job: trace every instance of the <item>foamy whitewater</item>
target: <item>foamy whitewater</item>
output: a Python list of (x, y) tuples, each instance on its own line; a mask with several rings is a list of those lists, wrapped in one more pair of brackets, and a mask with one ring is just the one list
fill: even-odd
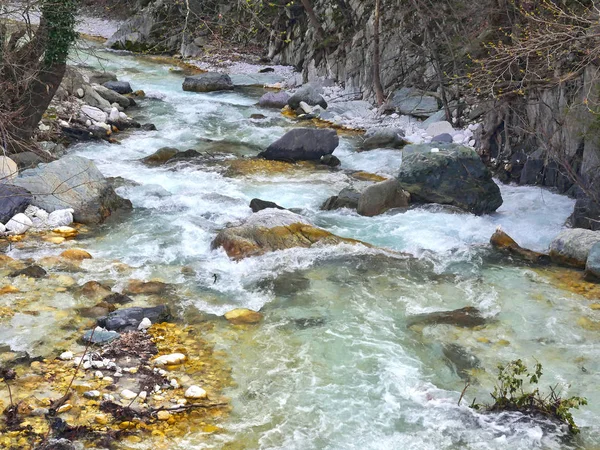
[[(266, 147), (294, 125), (278, 112), (254, 107), (259, 95), (253, 91), (210, 94), (185, 93), (181, 90), (182, 75), (169, 72), (169, 67), (124, 54), (101, 52), (102, 62), (80, 56), (87, 63), (105, 68), (154, 97), (140, 101), (138, 121), (155, 123), (159, 131), (135, 131), (118, 145), (99, 143), (77, 145), (74, 153), (94, 160), (104, 175), (129, 180), (117, 192), (134, 202), (133, 216), (109, 225), (83, 243), (98, 259), (118, 259), (137, 268), (137, 278), (157, 277), (178, 285), (185, 298), (178, 312), (185, 322), (201, 312), (221, 314), (236, 306), (262, 310), (266, 320), (258, 327), (238, 330), (221, 323), (210, 337), (225, 354), (236, 384), (225, 393), (233, 402), (233, 413), (222, 423), (223, 432), (208, 436), (198, 432), (172, 444), (173, 449), (440, 449), (555, 449), (600, 447), (600, 335), (577, 326), (579, 317), (600, 315), (585, 306), (588, 301), (556, 287), (533, 270), (497, 263), (486, 246), (498, 225), (528, 249), (545, 250), (573, 210), (573, 200), (539, 188), (501, 186), (504, 204), (495, 214), (479, 217), (426, 206), (367, 219), (347, 210), (324, 212), (318, 208), (328, 197), (349, 186), (363, 187), (347, 174), (354, 169), (393, 176), (401, 161), (401, 152), (385, 150), (357, 153), (354, 138), (343, 137), (336, 154), (342, 161), (342, 170), (300, 170), (289, 173), (227, 177), (220, 166), (207, 161), (151, 169), (138, 161), (166, 145), (184, 150), (198, 147), (200, 138), (226, 140)], [(540, 361), (545, 369), (543, 384), (559, 384), (566, 394), (588, 397), (590, 405), (574, 414), (583, 431), (578, 439), (567, 439), (555, 425), (526, 421), (519, 415), (480, 415), (466, 406), (474, 399), (488, 401), (497, 363), (517, 358)], [(218, 230), (251, 214), (248, 204), (254, 196), (297, 210), (317, 225), (339, 235), (359, 239), (378, 248), (346, 245), (309, 250), (293, 249), (233, 262), (221, 251), (209, 247)], [(408, 318), (419, 313), (466, 307), (477, 306), (492, 322), (482, 329), (464, 329), (447, 326), (407, 327)], [(456, 404), (466, 383), (450, 362), (452, 348), (461, 348), (479, 361), (474, 382), (461, 405)], [(249, 119), (254, 112), (268, 116), (263, 122)], [(192, 268), (195, 275), (182, 275), (181, 266)], [(230, 158), (241, 156), (233, 150)]]

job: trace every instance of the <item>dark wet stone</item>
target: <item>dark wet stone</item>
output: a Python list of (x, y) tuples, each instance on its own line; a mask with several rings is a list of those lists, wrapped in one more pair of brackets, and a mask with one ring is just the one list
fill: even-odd
[(129, 82), (123, 81), (108, 81), (104, 83), (103, 84), (104, 87), (111, 90), (123, 95), (126, 94), (132, 93), (133, 91)]
[(270, 145), (266, 150), (257, 156), (270, 160), (287, 161), (292, 162), (306, 160), (318, 161), (324, 156), (332, 154), (339, 144), (339, 138), (335, 130), (325, 129), (297, 128), (288, 132), (282, 137)]
[(252, 199), (250, 203), (250, 207), (254, 213), (265, 209), (272, 208), (283, 210), (284, 208), (280, 206), (273, 202), (263, 200), (255, 198), (256, 199)]
[(332, 155), (326, 155), (322, 157), (321, 156), (320, 163), (330, 167), (337, 167), (341, 165), (341, 161), (336, 156)]
[(300, 318), (293, 320), (294, 325), (299, 329), (304, 329), (318, 327), (322, 326), (326, 324), (326, 320), (323, 318)]
[(15, 277), (23, 275), (32, 278), (41, 278), (46, 277), (47, 273), (44, 269), (37, 265), (32, 265), (23, 269), (17, 270), (11, 273), (8, 277)]
[(253, 114), (249, 117), (252, 119), (258, 120), (262, 120), (267, 118), (268, 117), (262, 114)]
[(123, 331), (135, 331), (140, 323), (144, 318), (148, 318), (153, 323), (158, 323), (168, 321), (172, 318), (166, 305), (160, 305), (155, 307), (137, 307), (122, 309), (113, 312), (102, 318), (97, 321), (98, 325), (108, 330)]
[(350, 188), (344, 188), (337, 196), (333, 196), (326, 200), (324, 204), (321, 206), (321, 210), (333, 210), (343, 208), (356, 209), (362, 193)]
[(145, 131), (156, 131), (157, 129), (155, 125), (151, 123), (146, 123), (141, 126), (141, 129)]
[(436, 136), (432, 138), (432, 143), (453, 143), (453, 136), (448, 133), (443, 133), (441, 134)]
[(471, 328), (484, 325), (487, 323), (486, 319), (482, 316), (480, 311), (477, 308), (468, 306), (457, 310), (437, 312), (417, 315), (408, 318), (408, 326), (421, 325), (438, 325), (443, 324), (466, 328)]
[(133, 300), (129, 297), (125, 295), (118, 293), (114, 293), (103, 298), (102, 302), (104, 302), (112, 305), (117, 304), (125, 304), (133, 302)]
[(269, 67), (265, 67), (267, 68), (264, 68), (260, 70), (259, 69), (259, 73), (268, 73), (276, 71), (274, 70), (276, 69)]
[(119, 333), (115, 331), (101, 330), (90, 330), (85, 332), (83, 338), (84, 342), (90, 342), (94, 344), (106, 344), (120, 337)]
[(455, 369), (458, 376), (467, 381), (472, 378), (471, 371), (480, 367), (480, 360), (474, 355), (468, 352), (467, 349), (457, 344), (443, 344), (442, 351), (444, 356), (449, 364)]
[(7, 184), (0, 184), (0, 223), (5, 224), (16, 214), (24, 212), (27, 207), (32, 203), (32, 194), (27, 189), (20, 187)]

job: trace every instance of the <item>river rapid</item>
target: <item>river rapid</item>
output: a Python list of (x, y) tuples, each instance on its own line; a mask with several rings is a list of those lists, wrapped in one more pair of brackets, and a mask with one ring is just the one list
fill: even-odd
[[(401, 161), (401, 151), (356, 152), (357, 138), (341, 133), (341, 143), (335, 154), (343, 162), (340, 170), (305, 168), (283, 172), (233, 174), (225, 169), (228, 160), (254, 155), (296, 125), (275, 110), (264, 110), (254, 106), (262, 92), (256, 89), (207, 94), (182, 92), (182, 76), (167, 65), (140, 57), (98, 50), (99, 59), (80, 54), (78, 60), (111, 71), (148, 95), (131, 114), (141, 122), (153, 122), (159, 131), (135, 131), (119, 137), (121, 144), (95, 143), (77, 144), (70, 152), (94, 160), (104, 175), (124, 179), (118, 193), (134, 202), (133, 214), (108, 223), (78, 242), (99, 261), (119, 260), (135, 268), (136, 279), (158, 278), (177, 285), (180, 301), (174, 308), (182, 322), (192, 322), (239, 307), (261, 310), (265, 320), (258, 326), (234, 327), (219, 319), (209, 337), (232, 369), (234, 385), (224, 393), (232, 400), (232, 412), (221, 422), (222, 432), (210, 434), (195, 432), (171, 442), (171, 449), (533, 449), (600, 448), (600, 331), (581, 326), (581, 318), (600, 320), (600, 311), (590, 309), (590, 299), (561, 288), (544, 271), (513, 264), (493, 254), (487, 243), (498, 225), (525, 247), (543, 252), (573, 210), (573, 200), (539, 188), (501, 186), (504, 204), (495, 214), (479, 217), (426, 206), (367, 219), (347, 210), (319, 211), (321, 203), (347, 186), (364, 186), (348, 174), (358, 169), (386, 176), (394, 175)], [(315, 249), (291, 249), (235, 262), (210, 245), (220, 228), (250, 215), (249, 201), (256, 197), (296, 209), (316, 225), (341, 236), (362, 240), (377, 248), (344, 245)], [(523, 420), (518, 414), (481, 415), (467, 407), (472, 400), (489, 401), (497, 365), (518, 358), (532, 365), (536, 359), (544, 366), (543, 386), (558, 384), (565, 394), (587, 397), (590, 405), (573, 414), (583, 433), (572, 440), (551, 425)], [(448, 325), (408, 326), (415, 314), (475, 306), (490, 320), (484, 328), (459, 328)], [(147, 167), (138, 160), (165, 146), (203, 151), (207, 144), (201, 138), (228, 141), (219, 154), (173, 166)], [(0, 341), (26, 350), (39, 345), (40, 333), (48, 333), (48, 323), (20, 322), (16, 315), (10, 329), (0, 325)], [(49, 247), (13, 251), (13, 257), (41, 256), (52, 253)], [(98, 279), (105, 269), (99, 262), (88, 267), (88, 279)], [(458, 401), (468, 377), (472, 382), (460, 407)], [(143, 443), (125, 445), (129, 448), (146, 448)], [(266, 119), (250, 119), (251, 114), (264, 114)]]

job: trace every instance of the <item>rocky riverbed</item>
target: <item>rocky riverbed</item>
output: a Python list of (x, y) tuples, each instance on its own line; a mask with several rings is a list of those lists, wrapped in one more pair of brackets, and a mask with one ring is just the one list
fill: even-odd
[[(381, 121), (371, 108), (355, 122), (336, 121), (332, 87), (314, 85), (291, 89), (283, 101), (269, 85), (279, 82), (272, 72), (205, 77), (171, 61), (98, 50), (77, 54), (84, 74), (67, 94), (76, 111), (64, 110), (42, 121), (61, 140), (75, 126), (89, 134), (95, 126), (105, 131), (101, 138), (72, 140), (56, 162), (32, 161), (11, 174), (13, 184), (28, 190), (20, 210), (33, 224), (21, 234), (9, 227), (0, 266), (4, 282), (0, 288), (0, 360), (6, 385), (0, 392), (3, 414), (1, 443), (10, 448), (31, 448), (61, 439), (64, 445), (128, 448), (491, 448), (594, 448), (599, 444), (598, 347), (597, 235), (564, 228), (575, 202), (551, 191), (498, 184), (470, 148), (474, 130), (457, 130), (438, 120), (425, 124), (402, 114)], [(587, 397), (591, 405), (575, 414), (583, 435), (572, 441), (558, 425), (511, 414), (481, 415), (464, 404), (491, 392), (496, 364), (518, 358), (542, 362), (547, 384), (559, 384), (565, 393)], [(33, 226), (38, 216), (71, 209), (68, 228)], [(100, 86), (128, 99), (141, 90), (121, 116), (119, 107), (96, 99), (108, 94)], [(155, 128), (120, 127), (109, 120), (114, 108), (127, 123), (151, 123)], [(457, 403), (466, 382), (471, 383), (467, 402)], [(490, 240), (500, 225), (510, 238)], [(373, 128), (367, 133), (339, 128)], [(209, 82), (220, 90), (206, 93)], [(83, 120), (82, 110), (97, 116)]]

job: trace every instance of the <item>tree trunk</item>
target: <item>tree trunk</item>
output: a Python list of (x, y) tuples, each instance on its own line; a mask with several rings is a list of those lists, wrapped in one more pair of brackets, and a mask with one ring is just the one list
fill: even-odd
[(310, 21), (315, 29), (317, 36), (321, 39), (325, 38), (325, 33), (315, 13), (310, 0), (300, 0), (308, 16)]
[(381, 0), (376, 0), (375, 6), (374, 29), (374, 45), (373, 68), (373, 73), (374, 87), (377, 103), (379, 106), (383, 105), (385, 98), (381, 79), (380, 46), (380, 22), (381, 4)]

